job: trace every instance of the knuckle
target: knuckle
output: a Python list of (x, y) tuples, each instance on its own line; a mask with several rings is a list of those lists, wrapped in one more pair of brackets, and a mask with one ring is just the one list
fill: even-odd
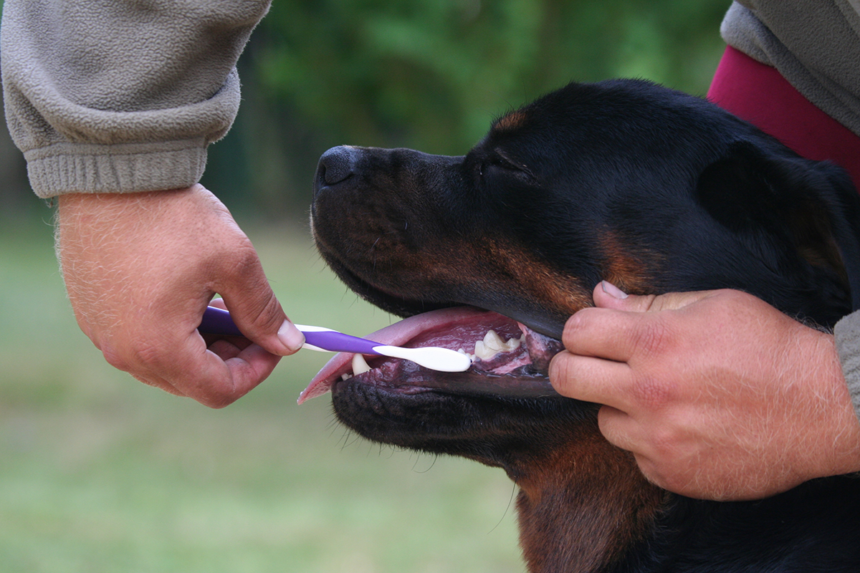
[(230, 245), (229, 250), (229, 254), (224, 258), (224, 262), (230, 272), (234, 273), (237, 276), (242, 276), (248, 273), (252, 273), (260, 268), (260, 263), (258, 255), (255, 249), (251, 243), (246, 237), (238, 238), (237, 244)]
[(131, 345), (131, 353), (134, 357), (137, 363), (146, 368), (156, 368), (164, 362), (166, 349), (160, 345), (151, 342), (147, 340), (140, 339), (136, 339)]
[(575, 345), (579, 337), (581, 332), (588, 329), (593, 314), (596, 309), (590, 308), (586, 308), (578, 311), (570, 317), (568, 319), (565, 324), (562, 336), (562, 341), (565, 346), (569, 348)]
[(558, 354), (551, 360), (548, 372), (551, 384), (560, 393), (564, 395), (569, 392), (569, 388), (575, 381), (574, 370), (572, 367), (572, 357), (568, 352), (563, 352)]
[(215, 409), (221, 409), (234, 402), (243, 395), (229, 380), (219, 379), (218, 377), (206, 376), (195, 370), (190, 372), (183, 371), (167, 377), (167, 381), (183, 395), (191, 398), (203, 405)]
[(227, 393), (215, 393), (204, 396), (194, 398), (205, 406), (214, 409), (222, 409), (228, 406), (237, 400), (240, 396)]
[(117, 369), (128, 373), (131, 369), (130, 363), (118, 352), (112, 344), (102, 342), (100, 346), (103, 355), (108, 364)]
[(214, 380), (207, 377), (201, 378), (197, 372), (170, 379), (171, 384), (178, 389), (185, 395), (193, 399), (203, 405), (213, 409), (221, 409), (231, 404), (241, 397), (242, 393), (237, 391), (234, 385), (223, 380)]
[(643, 475), (649, 482), (662, 488), (667, 489), (663, 474), (659, 470), (656, 464), (649, 458), (634, 454), (635, 459), (640, 470)]
[(273, 292), (267, 288), (263, 296), (254, 297), (246, 296), (241, 302), (240, 306), (235, 309), (236, 318), (249, 328), (248, 335), (254, 337), (276, 333), (283, 323), (284, 315), (279, 302)]
[(674, 340), (673, 333), (666, 320), (662, 318), (653, 317), (653, 319), (641, 321), (638, 327), (634, 332), (633, 341), (634, 352), (643, 356), (655, 356), (664, 354), (670, 350), (674, 345)]
[(679, 451), (680, 439), (679, 432), (673, 427), (665, 425), (661, 425), (651, 431), (650, 445), (655, 458), (666, 463), (679, 457)]
[(657, 411), (663, 409), (674, 400), (675, 393), (673, 384), (666, 379), (652, 376), (638, 376), (631, 386), (631, 391), (633, 400), (641, 405), (645, 408), (651, 411)]
[(260, 307), (259, 311), (255, 313), (254, 324), (259, 328), (267, 332), (274, 332), (281, 326), (283, 319), (281, 308), (279, 303), (274, 293), (269, 289), (267, 289), (267, 295), (263, 297), (259, 303)]
[(687, 468), (679, 468), (665, 462), (665, 460), (659, 459), (641, 457), (637, 457), (637, 462), (642, 473), (648, 481), (656, 485), (661, 488), (678, 493), (682, 493), (686, 491), (688, 487), (690, 479)]

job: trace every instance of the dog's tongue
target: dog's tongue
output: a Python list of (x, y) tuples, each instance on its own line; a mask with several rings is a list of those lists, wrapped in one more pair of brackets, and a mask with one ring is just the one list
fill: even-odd
[[(387, 345), (401, 346), (427, 332), (443, 332), (453, 329), (453, 325), (471, 321), (494, 313), (471, 307), (458, 307), (438, 310), (416, 315), (398, 322), (366, 336), (364, 338)], [(312, 380), (309, 385), (300, 395), (298, 400), (299, 404), (328, 392), (334, 382), (344, 373), (350, 371), (353, 353), (339, 353), (326, 364)], [(451, 336), (448, 346), (444, 336), (435, 336), (432, 345), (456, 349), (459, 339)]]

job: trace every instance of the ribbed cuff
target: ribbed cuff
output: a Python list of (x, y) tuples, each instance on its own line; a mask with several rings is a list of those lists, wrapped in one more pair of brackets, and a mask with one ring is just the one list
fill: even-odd
[(860, 310), (843, 318), (837, 323), (834, 329), (835, 341), (843, 372), (856, 414), (860, 420)]
[(205, 168), (207, 152), (204, 138), (163, 143), (141, 143), (105, 145), (62, 143), (29, 151), (24, 154), (27, 161), (30, 184), (39, 198), (48, 198), (67, 193), (121, 193), (151, 191), (185, 188), (197, 183), (201, 178)]

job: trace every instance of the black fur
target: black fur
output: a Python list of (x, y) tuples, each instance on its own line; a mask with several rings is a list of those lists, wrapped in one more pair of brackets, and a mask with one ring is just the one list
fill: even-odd
[[(499, 119), (484, 139), (464, 157), (441, 157), (404, 149), (336, 148), (323, 155), (317, 176), (312, 217), (318, 249), (348, 286), (381, 308), (404, 316), (451, 305), (472, 305), (496, 311), (558, 339), (568, 316), (588, 303), (590, 290), (604, 277), (635, 294), (732, 288), (752, 293), (790, 315), (826, 327), (860, 306), (860, 201), (847, 175), (834, 165), (803, 160), (768, 135), (703, 100), (640, 81), (616, 80), (593, 85), (571, 84)], [(519, 399), (440, 392), (405, 394), (351, 379), (333, 386), (333, 402), (339, 419), (370, 439), (421, 450), (464, 456), (505, 470), (523, 489), (519, 505), (527, 560), (532, 571), (703, 572), (860, 571), (860, 481), (845, 477), (818, 480), (763, 501), (736, 503), (700, 502), (648, 489), (625, 454), (597, 445), (596, 406), (561, 398)], [(606, 532), (607, 548), (598, 555), (580, 539), (588, 511), (610, 511), (610, 506), (627, 507), (617, 518), (630, 534)], [(610, 492), (614, 483), (630, 482), (592, 510), (581, 492), (590, 491), (555, 460), (572, 458)], [(569, 518), (535, 507), (529, 488), (545, 491), (560, 480)], [(542, 529), (527, 521), (546, 520)]]

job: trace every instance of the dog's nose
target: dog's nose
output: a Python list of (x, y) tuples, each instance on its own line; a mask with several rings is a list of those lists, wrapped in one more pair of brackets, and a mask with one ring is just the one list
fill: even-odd
[(338, 146), (330, 149), (323, 153), (318, 163), (317, 176), (317, 181), (322, 184), (329, 185), (333, 185), (341, 182), (347, 179), (352, 173), (354, 161), (354, 154), (352, 148), (345, 146)]

